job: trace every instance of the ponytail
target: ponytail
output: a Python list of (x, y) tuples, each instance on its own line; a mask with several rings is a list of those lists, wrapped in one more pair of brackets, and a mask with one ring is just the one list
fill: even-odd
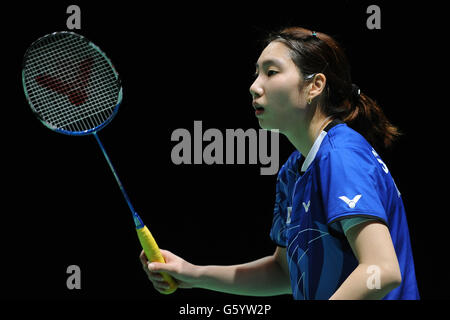
[(377, 148), (381, 147), (388, 148), (392, 146), (395, 141), (400, 135), (398, 128), (391, 124), (376, 101), (375, 101), (360, 91), (356, 85), (352, 85), (352, 96), (350, 99), (350, 108), (346, 115), (341, 118), (350, 127), (364, 136), (368, 142)]

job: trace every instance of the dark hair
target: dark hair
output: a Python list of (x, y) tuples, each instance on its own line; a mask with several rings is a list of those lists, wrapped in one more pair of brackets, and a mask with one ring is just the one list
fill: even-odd
[(365, 137), (374, 147), (389, 147), (400, 134), (398, 129), (390, 123), (377, 103), (361, 91), (352, 82), (349, 62), (341, 46), (331, 36), (299, 27), (289, 27), (277, 32), (269, 34), (264, 44), (268, 45), (271, 41), (278, 41), (286, 45), (290, 51), (290, 56), (307, 81), (313, 78), (315, 73), (323, 73), (326, 78), (326, 85), (319, 99), (321, 111), (328, 116), (342, 120)]

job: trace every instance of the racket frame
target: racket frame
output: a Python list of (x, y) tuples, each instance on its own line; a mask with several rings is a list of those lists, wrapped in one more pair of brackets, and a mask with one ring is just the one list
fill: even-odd
[(26, 59), (23, 59), (21, 76), (22, 80), (22, 85), (26, 99), (34, 114), (44, 126), (55, 132), (73, 136), (79, 136), (91, 134), (95, 134), (109, 124), (116, 115), (122, 102), (123, 96), (123, 90), (120, 76), (111, 60), (98, 46), (80, 34), (68, 31), (58, 31), (45, 35), (34, 41), (26, 51), (24, 57), (26, 58), (30, 50), (33, 49), (36, 43), (43, 41), (47, 38), (52, 37), (58, 34), (69, 34), (79, 38), (97, 51), (106, 61), (112, 69), (117, 80), (117, 83), (120, 89), (119, 90), (117, 101), (112, 113), (104, 122), (97, 126), (97, 127), (82, 131), (70, 131), (55, 127), (46, 122), (39, 113), (38, 113), (33, 104), (26, 88), (25, 75), (25, 67)]

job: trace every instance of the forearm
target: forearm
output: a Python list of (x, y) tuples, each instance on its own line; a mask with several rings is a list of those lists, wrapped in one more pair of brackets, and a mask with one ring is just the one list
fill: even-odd
[[(357, 268), (352, 272), (333, 295), (329, 300), (376, 300), (381, 299), (392, 290), (396, 288), (400, 284), (401, 280), (398, 274), (389, 267), (383, 267), (375, 266), (375, 270), (376, 274), (369, 270), (369, 265), (365, 264), (359, 264)], [(379, 276), (379, 286), (374, 286), (375, 283), (371, 277), (376, 277)]]
[(282, 269), (274, 257), (275, 256), (269, 256), (247, 263), (238, 265), (226, 266), (200, 266), (198, 270), (198, 283), (196, 287), (217, 291), (241, 295), (258, 296), (268, 296), (284, 294), (291, 294), (289, 277)]

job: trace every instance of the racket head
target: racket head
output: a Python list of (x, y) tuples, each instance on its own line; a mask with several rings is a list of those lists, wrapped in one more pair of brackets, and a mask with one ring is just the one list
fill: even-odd
[(71, 135), (84, 135), (97, 132), (107, 125), (117, 113), (122, 100), (122, 89), (120, 77), (112, 62), (100, 48), (84, 37), (73, 32), (62, 31), (45, 35), (32, 43), (25, 53), (22, 68), (22, 82), (25, 96), (33, 112), (46, 127), (56, 132)]

